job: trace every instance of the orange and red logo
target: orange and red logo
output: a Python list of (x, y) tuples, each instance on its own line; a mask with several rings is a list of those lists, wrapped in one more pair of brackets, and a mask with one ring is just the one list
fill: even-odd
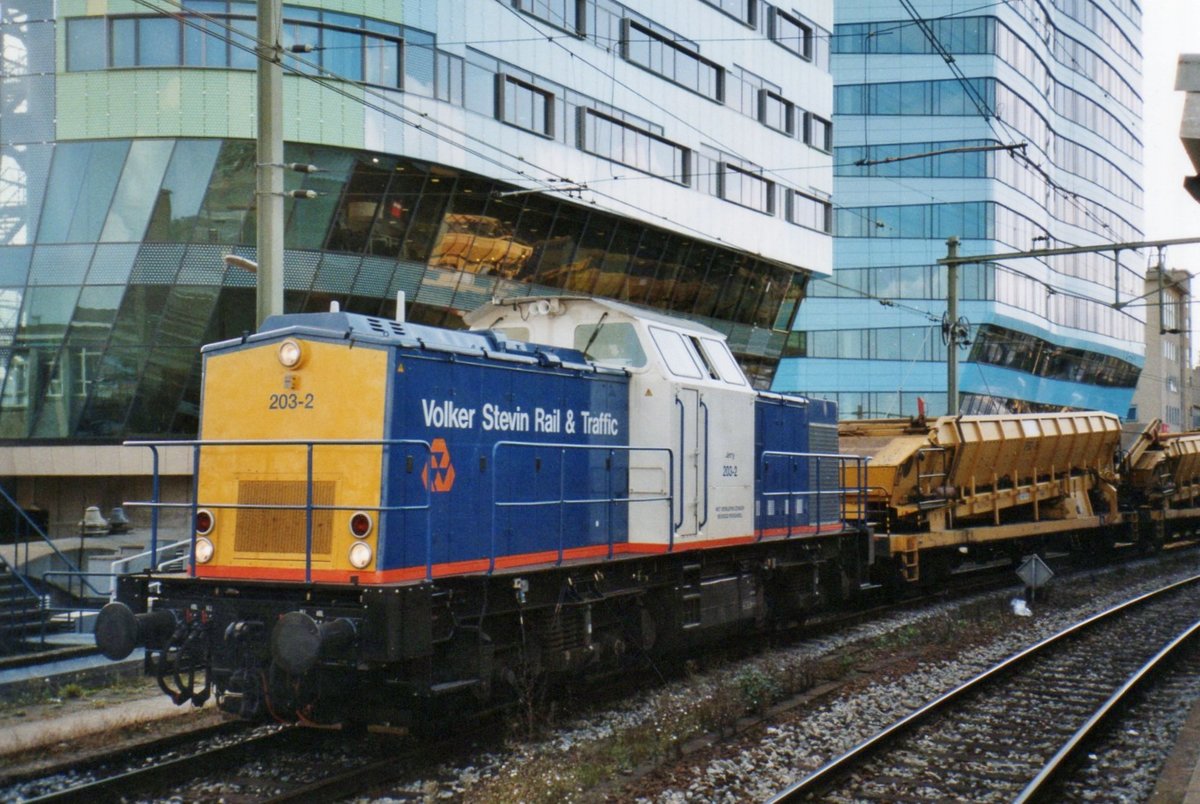
[(451, 491), (455, 478), (455, 472), (447, 445), (444, 439), (439, 437), (431, 441), (431, 456), (422, 470), (421, 477), (426, 490), (434, 493)]

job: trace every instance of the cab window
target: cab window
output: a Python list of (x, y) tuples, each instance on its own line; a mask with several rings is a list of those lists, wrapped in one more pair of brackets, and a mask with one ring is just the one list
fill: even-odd
[(730, 353), (726, 344), (718, 340), (710, 338), (700, 338), (701, 352), (716, 369), (722, 380), (729, 384), (743, 386), (747, 384), (742, 371), (736, 361)]
[(703, 375), (696, 359), (684, 339), (679, 333), (650, 326), (650, 333), (669, 371), (676, 376), (696, 379), (700, 379)]
[(574, 333), (574, 348), (585, 353), (586, 358), (602, 364), (623, 367), (635, 368), (644, 366), (647, 361), (646, 355), (638, 338), (636, 330), (631, 323), (615, 323), (583, 324), (576, 327)]
[(496, 327), (492, 329), (497, 332), (503, 334), (508, 340), (530, 342), (530, 331), (528, 327), (515, 327)]

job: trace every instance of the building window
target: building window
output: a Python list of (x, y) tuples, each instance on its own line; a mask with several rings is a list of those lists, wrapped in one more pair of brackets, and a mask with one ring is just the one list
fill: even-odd
[(1164, 298), (1161, 308), (1162, 328), (1165, 331), (1175, 330), (1178, 325), (1177, 304), (1175, 300)]
[(548, 137), (554, 137), (553, 122), (553, 93), (507, 75), (497, 73), (497, 118), (511, 125)]
[(626, 18), (623, 41), (625, 59), (692, 91), (718, 102), (724, 102), (724, 70), (718, 65), (705, 59), (692, 50), (639, 23)]
[(71, 18), (67, 20), (67, 71), (78, 71), (99, 70), (107, 68), (107, 39), (105, 33), (105, 19), (97, 17)]
[(839, 208), (836, 217), (836, 236), (847, 237), (943, 239), (952, 236), (982, 239), (991, 238), (997, 206), (989, 202), (956, 203), (875, 207)]
[(579, 35), (584, 34), (583, 22), (585, 16), (582, 10), (585, 0), (514, 0), (513, 5), (520, 10), (549, 24), (560, 29)]
[(794, 190), (789, 192), (788, 199), (787, 219), (792, 223), (826, 233), (832, 233), (832, 205), (827, 201)]
[[(223, 5), (212, 8), (199, 7), (216, 16), (211, 20), (189, 15), (181, 19), (160, 16), (71, 18), (67, 20), (67, 71), (80, 71), (113, 68), (186, 66), (226, 69), (255, 69), (255, 54), (235, 44), (252, 41), (256, 33), (255, 19)], [(413, 92), (432, 95), (433, 35), (382, 21), (285, 5), (282, 32), (283, 46), (311, 45), (315, 51), (299, 56), (285, 56), (285, 67), (306, 74), (328, 74), (334, 78), (393, 88), (402, 86), (402, 65), (407, 59)], [(411, 37), (416, 44), (409, 54), (402, 54), (405, 39)], [(239, 35), (230, 38), (226, 25)]]
[(777, 43), (801, 57), (807, 60), (812, 60), (813, 46), (813, 27), (796, 16), (775, 8), (771, 16), (770, 36)]
[(811, 113), (806, 113), (805, 142), (812, 147), (827, 153), (832, 152), (832, 122), (828, 120)]
[(587, 152), (680, 184), (689, 185), (689, 150), (683, 147), (629, 124), (591, 109), (580, 109), (580, 148)]
[(795, 114), (794, 105), (779, 95), (766, 89), (760, 89), (759, 94), (759, 121), (766, 126), (789, 135), (794, 134), (795, 128), (794, 118)]
[(730, 202), (767, 214), (774, 214), (775, 184), (745, 169), (726, 163), (722, 163), (719, 174), (721, 181), (720, 196)]
[(6, 375), (0, 371), (0, 381), (3, 381), (3, 391), (0, 397), (0, 406), (6, 409), (15, 409), (28, 407), (28, 358), (27, 353), (17, 352), (12, 355), (10, 365)]
[(50, 398), (59, 399), (63, 397), (64, 389), (64, 365), (61, 359), (55, 361), (51, 375), (45, 389), (45, 397)]
[(757, 0), (703, 0), (708, 4), (743, 23), (752, 27), (756, 25), (757, 19)]
[(437, 66), (436, 99), (458, 106), (464, 106), (464, 61), (461, 57), (439, 52), (437, 56)]

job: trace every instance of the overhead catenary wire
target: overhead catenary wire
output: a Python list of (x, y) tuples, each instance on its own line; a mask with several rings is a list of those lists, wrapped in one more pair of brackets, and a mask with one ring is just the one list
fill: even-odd
[[(919, 27), (936, 54), (941, 57), (962, 89), (990, 129), (1002, 140), (1006, 137), (996, 128), (996, 124), (1003, 126), (1010, 141), (1015, 129), (1003, 120), (991, 107), (975, 86), (958, 65), (956, 59), (943, 44), (928, 22), (936, 18), (922, 18), (910, 0), (898, 0), (906, 12)], [(1035, 170), (1052, 190), (1086, 216), (1092, 219), (1106, 232), (1111, 232), (1111, 226), (1080, 203), (1079, 196), (1054, 180), (1047, 171), (1023, 150), (1010, 152), (1013, 158), (1028, 169)], [(1091, 203), (1097, 204), (1090, 199), (1086, 199)]]
[[(494, 144), (428, 117), (425, 113), (415, 110), (393, 97), (358, 82), (350, 81), (290, 52), (287, 57), (297, 63), (284, 65), (291, 73), (312, 81), (344, 97), (487, 161), (491, 164), (514, 173), (514, 181), (528, 180), (545, 182), (544, 189), (555, 189), (554, 182), (571, 182), (568, 178), (555, 175), (550, 171), (521, 156), (516, 157), (520, 164), (541, 170), (551, 176), (544, 179), (537, 178), (509, 164), (445, 136), (429, 127), (435, 125), (495, 150), (500, 150)], [(178, 13), (169, 11), (147, 0), (135, 0), (135, 2), (158, 13), (170, 16), (210, 36), (215, 36), (231, 46), (259, 57), (259, 49), (262, 45), (253, 35), (224, 23), (222, 19), (184, 8), (178, 0), (163, 0), (179, 9)], [(589, 186), (590, 191), (633, 210), (662, 220), (676, 227), (694, 232), (709, 240), (713, 239), (708, 233), (603, 192), (592, 190)], [(387, 104), (396, 106), (419, 117), (416, 122), (391, 109), (346, 91), (340, 84), (350, 84)], [(237, 41), (231, 36), (219, 34), (215, 27), (254, 43), (248, 44)], [(881, 303), (904, 308), (893, 299), (879, 299)], [(836, 209), (858, 212), (852, 208), (832, 205)], [(191, 17), (201, 19), (210, 25), (200, 25)], [(915, 308), (909, 308), (914, 312), (925, 313)], [(1043, 282), (1047, 288), (1053, 290), (1052, 286)]]
[[(305, 58), (295, 51), (288, 51), (288, 62), (280, 62), (289, 73), (305, 78), (385, 116), (398, 121), (515, 174), (511, 181), (573, 181), (545, 168), (538, 168), (551, 175), (549, 179), (540, 179), (506, 162), (488, 156), (476, 148), (471, 148), (430, 128), (428, 123), (498, 152), (505, 157), (512, 156), (489, 140), (429, 118), (426, 113), (413, 109), (401, 100), (360, 82), (349, 80)], [(147, 0), (133, 1), (157, 13), (175, 18), (183, 24), (220, 39), (231, 46), (260, 58), (258, 49), (267, 46), (250, 33), (228, 24), (225, 19), (184, 7), (179, 0), (161, 0), (177, 9), (173, 12)], [(681, 222), (667, 215), (651, 211), (624, 199), (591, 187), (591, 184), (615, 179), (582, 180), (597, 195), (641, 214), (651, 216), (679, 229), (691, 232), (708, 240), (714, 239), (709, 232)], [(418, 122), (408, 119), (393, 110), (347, 91), (341, 84), (350, 84), (385, 104), (394, 105), (422, 119)], [(616, 82), (666, 112), (697, 132), (701, 130), (622, 82)], [(717, 146), (728, 151), (729, 155), (752, 165), (752, 161), (717, 142)], [(867, 220), (865, 213), (853, 208), (840, 207), (831, 203), (831, 208), (847, 211)], [(532, 28), (534, 24), (515, 9), (503, 6)], [(829, 169), (824, 165), (782, 168), (778, 171), (804, 169)], [(518, 155), (517, 159), (523, 164), (536, 168), (540, 167), (531, 160)], [(577, 57), (592, 69), (605, 72), (584, 58)], [(688, 174), (702, 176), (718, 175), (721, 171)], [(774, 170), (758, 166), (761, 171), (776, 174)], [(209, 25), (198, 25), (193, 18), (202, 20)], [(250, 44), (234, 40), (234, 36), (247, 40)], [(567, 49), (574, 59), (577, 54)]]
[[(515, 157), (519, 165), (525, 165), (548, 174), (546, 179), (531, 175), (513, 165), (493, 157), (446, 136), (430, 126), (436, 126), (506, 156), (512, 156), (492, 142), (431, 118), (426, 113), (413, 109), (403, 102), (361, 83), (344, 78), (294, 53), (288, 53), (288, 58), (295, 64), (281, 64), (289, 73), (310, 80), (328, 90), (428, 135), (515, 174), (511, 181), (544, 181), (543, 189), (548, 189), (551, 181), (573, 181), (520, 155)], [(183, 7), (179, 0), (162, 0), (180, 10), (176, 13), (157, 6), (149, 0), (133, 0), (138, 4), (164, 15), (173, 17), (207, 35), (217, 36), (230, 45), (259, 57), (258, 47), (268, 47), (254, 36), (223, 23), (221, 19)], [(640, 214), (660, 220), (678, 229), (691, 232), (708, 241), (724, 242), (707, 231), (637, 205), (602, 191), (592, 191), (604, 198)], [(395, 106), (420, 117), (419, 121), (411, 120), (393, 110), (348, 91), (339, 84), (349, 84), (386, 104)], [(191, 17), (198, 18), (252, 42), (254, 46), (235, 41), (231, 37), (218, 34), (207, 26), (199, 25)]]

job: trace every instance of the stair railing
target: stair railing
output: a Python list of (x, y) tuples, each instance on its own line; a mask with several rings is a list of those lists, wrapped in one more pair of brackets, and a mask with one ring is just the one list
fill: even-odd
[[(73, 573), (81, 579), (81, 597), (84, 583), (93, 595), (99, 597), (107, 594), (97, 590), (85, 576), (81, 569), (59, 550), (41, 528), (2, 486), (0, 486), (0, 499), (4, 500), (42, 541), (51, 548), (54, 555)], [(26, 573), (17, 567), (24, 566), (27, 571), (29, 560), (29, 545), (32, 539), (27, 539), (22, 543), (13, 543), (13, 561), (9, 562), (0, 552), (0, 558), (4, 558), (6, 564), (13, 573), (23, 578), (23, 582), (33, 590), (32, 586), (25, 577)], [(21, 546), (25, 547), (25, 560), (23, 565), (19, 564)]]

